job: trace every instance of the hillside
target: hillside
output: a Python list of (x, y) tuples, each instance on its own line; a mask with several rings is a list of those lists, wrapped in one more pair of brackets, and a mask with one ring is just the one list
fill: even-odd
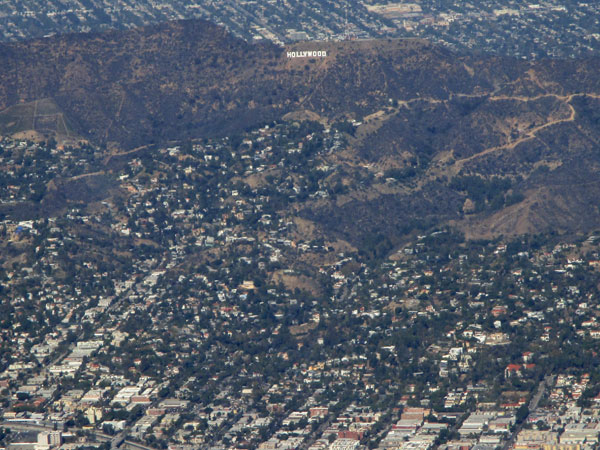
[[(242, 135), (244, 131), (284, 117), (291, 120), (315, 119), (328, 126), (343, 126), (348, 135), (345, 147), (322, 158), (338, 170), (327, 182), (345, 187), (342, 194), (326, 199), (308, 199), (288, 213), (312, 222), (327, 235), (341, 238), (361, 248), (372, 248), (374, 239), (389, 253), (407, 234), (450, 223), (475, 238), (543, 231), (573, 232), (594, 230), (600, 218), (598, 172), (600, 165), (600, 83), (598, 59), (570, 61), (548, 60), (530, 61), (457, 54), (420, 40), (355, 41), (331, 43), (304, 43), (285, 49), (269, 44), (251, 45), (204, 21), (183, 21), (129, 31), (59, 37), (0, 46), (0, 126), (6, 135), (34, 131), (61, 139), (76, 136), (106, 148), (104, 156), (155, 143)], [(327, 50), (327, 58), (286, 58), (286, 50)], [(34, 125), (36, 114), (30, 110), (40, 102), (48, 108), (47, 126)]]

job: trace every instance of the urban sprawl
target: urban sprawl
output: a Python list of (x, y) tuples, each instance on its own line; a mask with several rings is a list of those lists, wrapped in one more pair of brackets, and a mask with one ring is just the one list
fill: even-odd
[[(188, 142), (112, 155), (85, 143), (75, 146), (4, 138), (0, 143), (0, 206), (12, 214), (0, 217), (0, 436), (2, 445), (13, 450), (60, 448), (197, 449), (325, 449), (572, 450), (597, 448), (600, 431), (600, 359), (597, 352), (600, 335), (600, 236), (592, 234), (565, 240), (553, 235), (470, 242), (451, 229), (432, 230), (416, 236), (384, 257), (377, 257), (377, 240), (361, 249), (326, 235), (300, 213), (304, 205), (317, 205), (325, 199), (343, 199), (345, 189), (337, 175), (348, 169), (334, 154), (347, 144), (349, 123), (327, 128), (315, 122), (274, 122), (236, 137)], [(399, 182), (387, 172), (362, 166), (360, 184), (386, 186)]]

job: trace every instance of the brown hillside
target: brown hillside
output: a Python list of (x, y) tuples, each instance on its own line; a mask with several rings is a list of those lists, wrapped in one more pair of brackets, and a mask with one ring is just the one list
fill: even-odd
[[(394, 246), (405, 233), (453, 222), (474, 237), (547, 230), (570, 231), (593, 228), (599, 220), (597, 174), (600, 167), (600, 60), (594, 59), (575, 61), (530, 61), (457, 54), (419, 40), (392, 40), (326, 43), (302, 43), (284, 50), (271, 44), (252, 45), (228, 35), (220, 28), (200, 20), (171, 23), (129, 31), (66, 36), (0, 46), (0, 126), (27, 128), (28, 118), (17, 113), (42, 98), (55, 109), (43, 131), (77, 135), (104, 146), (126, 159), (129, 150), (157, 142), (239, 134), (250, 127), (284, 117), (294, 120), (315, 118), (329, 125), (343, 119), (363, 122), (344, 150), (326, 157), (344, 170), (339, 182), (351, 188), (343, 197), (304, 204), (297, 214), (319, 225), (326, 233), (360, 247), (376, 236)], [(287, 59), (287, 50), (327, 50), (327, 58)], [(355, 183), (356, 177), (373, 179), (370, 184)]]

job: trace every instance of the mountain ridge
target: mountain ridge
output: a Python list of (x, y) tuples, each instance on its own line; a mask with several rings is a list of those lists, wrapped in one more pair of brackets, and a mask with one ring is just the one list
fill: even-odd
[[(0, 104), (2, 108), (49, 98), (66, 117), (74, 133), (106, 149), (106, 156), (153, 144), (223, 136), (237, 136), (254, 127), (286, 117), (290, 120), (318, 119), (327, 126), (346, 123), (347, 146), (323, 159), (342, 168), (335, 180), (348, 191), (340, 198), (307, 202), (296, 210), (298, 215), (319, 225), (322, 229), (359, 247), (376, 234), (388, 238), (391, 249), (405, 234), (450, 223), (475, 238), (553, 230), (570, 233), (594, 228), (599, 218), (595, 179), (600, 163), (600, 117), (596, 112), (600, 97), (600, 59), (527, 61), (500, 57), (456, 54), (421, 40), (395, 40), (300, 43), (283, 49), (271, 44), (250, 44), (232, 37), (217, 26), (198, 20), (170, 23), (129, 31), (57, 37), (30, 42), (0, 45)], [(286, 58), (287, 50), (327, 50), (327, 58)], [(558, 178), (564, 181), (560, 188), (552, 185)]]

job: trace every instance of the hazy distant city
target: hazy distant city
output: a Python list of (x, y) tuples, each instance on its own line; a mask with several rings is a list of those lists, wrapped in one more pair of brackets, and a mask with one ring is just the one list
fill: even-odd
[(600, 51), (600, 5), (596, 2), (583, 2), (574, 0), (529, 2), (510, 0), (443, 1), (437, 0), (385, 2), (333, 0), (265, 0), (261, 1), (231, 0), (214, 1), (210, 0), (192, 2), (181, 0), (161, 1), (141, 0), (117, 1), (95, 0), (51, 0), (43, 2), (22, 0), (8, 0), (0, 3), (0, 34), (3, 40), (24, 39), (74, 31), (100, 31), (112, 28), (128, 28), (171, 20), (194, 18), (205, 18), (224, 26), (234, 34), (250, 41), (268, 40), (280, 44), (304, 40), (365, 39), (387, 37), (418, 37), (441, 43), (457, 50), (469, 49), (526, 58), (537, 57), (569, 57), (586, 55)]

